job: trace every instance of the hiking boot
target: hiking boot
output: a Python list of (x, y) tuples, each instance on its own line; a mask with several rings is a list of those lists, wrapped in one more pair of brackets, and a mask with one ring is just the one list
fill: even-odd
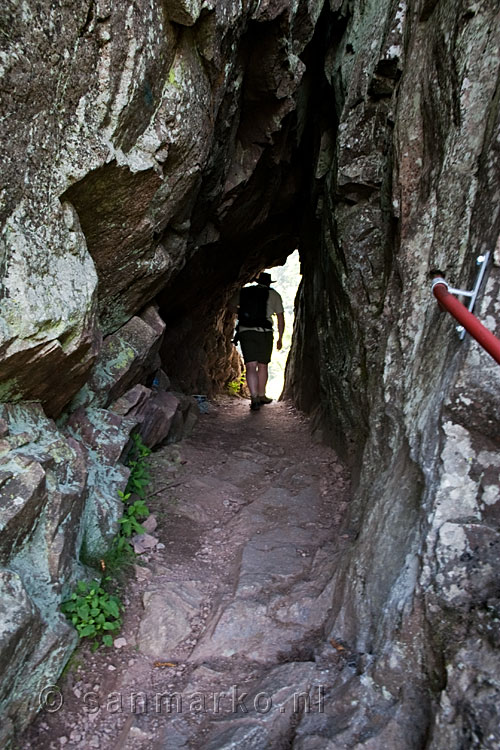
[(271, 403), (274, 400), (264, 395), (259, 397), (260, 404), (262, 405)]
[(251, 399), (250, 408), (250, 410), (255, 411), (259, 410), (260, 408), (260, 401), (258, 397), (256, 397)]

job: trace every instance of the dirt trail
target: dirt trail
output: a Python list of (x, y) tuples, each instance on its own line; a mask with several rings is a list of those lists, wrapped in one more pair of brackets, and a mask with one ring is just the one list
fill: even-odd
[(148, 503), (159, 524), (152, 534), (160, 540), (160, 548), (144, 556), (125, 590), (126, 612), (119, 648), (101, 649), (93, 654), (86, 645), (80, 648), (61, 682), (62, 707), (52, 713), (44, 709), (20, 747), (119, 750), (154, 748), (158, 750), (291, 747), (300, 730), (302, 712), (321, 714), (325, 693), (343, 648), (325, 641), (324, 628), (333, 596), (331, 576), (348, 540), (339, 536), (338, 528), (348, 500), (348, 484), (343, 467), (330, 449), (312, 443), (306, 420), (286, 403), (274, 403), (250, 414), (247, 401), (225, 397), (202, 416), (191, 438), (178, 445), (163, 448), (151, 455), (155, 493)]

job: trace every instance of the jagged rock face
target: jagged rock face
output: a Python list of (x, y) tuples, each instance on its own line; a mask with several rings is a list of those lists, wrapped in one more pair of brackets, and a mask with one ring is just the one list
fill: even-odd
[[(336, 576), (338, 597), (332, 615), (332, 635), (346, 638), (369, 657), (367, 674), (399, 701), (396, 722), (408, 728), (405, 747), (420, 747), (428, 733), (430, 747), (495, 747), (500, 741), (494, 717), (499, 694), (498, 631), (498, 531), (498, 409), (499, 367), (476, 343), (460, 344), (451, 318), (439, 310), (430, 292), (429, 270), (440, 267), (455, 287), (472, 288), (476, 255), (495, 248), (500, 233), (499, 134), (500, 41), (497, 3), (458, 4), (445, 1), (429, 3), (368, 3), (346, 13), (344, 37), (326, 53), (327, 95), (335, 97), (337, 122), (329, 170), (320, 149), (310, 212), (300, 244), (305, 276), (299, 301), (295, 348), (288, 369), (287, 393), (316, 415), (317, 426), (353, 463), (358, 486), (348, 531), (357, 537), (353, 550)], [(497, 248), (478, 315), (499, 336), (499, 260)], [(333, 136), (320, 127), (316, 141), (329, 144)], [(314, 396), (303, 387), (309, 378), (317, 384)], [(429, 699), (428, 687), (440, 699), (437, 708)]]
[[(1, 194), (3, 296), (0, 305), (0, 401), (40, 401), (44, 407), (9, 404), (0, 423), (2, 487), (14, 483), (21, 501), (15, 514), (6, 502), (1, 508), (2, 556), (5, 601), (17, 600), (0, 658), (19, 640), (20, 663), (42, 665), (29, 685), (0, 693), (8, 706), (8, 732), (26, 723), (19, 696), (37, 688), (44, 664), (54, 679), (72, 645), (56, 608), (82, 553), (98, 558), (117, 523), (116, 489), (124, 487), (127, 473), (121, 462), (132, 429), (141, 429), (148, 443), (180, 436), (192, 419), (192, 403), (176, 393), (153, 393), (151, 379), (161, 360), (169, 375), (186, 390), (212, 394), (240, 369), (229, 339), (233, 322), (224, 307), (233, 289), (299, 246), (304, 277), (299, 297), (294, 349), (287, 372), (287, 394), (314, 416), (317, 429), (351, 461), (358, 488), (348, 531), (357, 541), (336, 575), (331, 632), (364, 653), (365, 675), (348, 693), (367, 715), (369, 697), (382, 689), (393, 707), (391, 720), (371, 746), (382, 747), (394, 739), (416, 749), (429, 737), (430, 747), (499, 741), (492, 718), (498, 698), (498, 562), (498, 368), (473, 345), (458, 343), (451, 320), (439, 311), (429, 292), (428, 270), (439, 266), (456, 286), (471, 287), (475, 255), (496, 246), (499, 234), (499, 20), (496, 0), (468, 3), (451, 0), (289, 2), (282, 0), (203, 2), (144, 0), (119, 5), (97, 0), (76, 9), (64, 0), (21, 5), (10, 0), (1, 8), (3, 173), (8, 189)], [(480, 311), (491, 327), (498, 318), (499, 249)], [(335, 736), (335, 726), (309, 727), (306, 716), (300, 731), (301, 747), (313, 747), (317, 737)], [(60, 452), (74, 469), (74, 487), (63, 494), (57, 470)], [(45, 590), (31, 574), (37, 546), (52, 548), (40, 569), (47, 573)], [(60, 518), (82, 516), (74, 534), (61, 535)], [(36, 648), (29, 641), (48, 620), (52, 624)]]
[[(0, 491), (1, 555), (7, 599), (16, 586), (20, 605), (6, 627), (0, 650), (1, 660), (17, 640), (20, 644), (14, 672), (31, 676), (21, 687), (8, 671), (2, 688), (3, 744), (30, 719), (37, 706), (23, 698), (56, 679), (74, 643), (58, 607), (81, 571), (80, 561), (97, 564), (115, 532), (120, 509), (117, 492), (124, 489), (129, 471), (123, 466), (131, 431), (138, 431), (148, 445), (181, 439), (196, 421), (197, 405), (182, 393), (151, 389), (154, 372), (163, 383), (158, 355), (184, 389), (211, 392), (241, 369), (229, 339), (231, 324), (223, 306), (233, 287), (270, 263), (282, 261), (296, 246), (298, 189), (304, 164), (297, 160), (307, 97), (299, 89), (306, 65), (299, 57), (312, 37), (322, 4), (319, 0), (291, 7), (288, 2), (198, 2), (151, 0), (120, 4), (94, 0), (76, 9), (65, 1), (18, 4), (10, 0), (1, 9), (2, 161), (6, 191), (2, 192), (2, 296), (0, 306), (0, 396), (3, 406)], [(160, 313), (149, 304), (159, 292)], [(201, 297), (192, 280), (203, 279)], [(38, 646), (32, 641), (42, 629), (45, 634)], [(61, 455), (70, 475), (61, 475)], [(196, 322), (201, 335), (191, 335)], [(20, 501), (12, 508), (11, 493)]]
[(130, 471), (122, 462), (130, 447), (131, 432), (139, 434), (145, 444), (152, 447), (164, 441), (179, 441), (193, 427), (198, 410), (193, 398), (167, 391), (168, 379), (159, 372), (155, 391), (143, 385), (135, 385), (133, 380), (149, 374), (148, 365), (157, 367), (157, 351), (162, 331), (155, 308), (148, 308), (139, 319), (135, 317), (119, 331), (106, 338), (92, 378), (75, 400), (74, 409), (57, 424), (46, 416), (40, 403), (0, 404), (0, 663), (10, 665), (1, 671), (0, 700), (3, 719), (0, 736), (3, 746), (26, 725), (38, 708), (32, 697), (47, 685), (55, 682), (75, 646), (76, 634), (66, 623), (58, 606), (69, 594), (75, 580), (88, 577), (91, 566), (99, 569), (100, 560), (109, 549), (123, 511), (118, 493), (125, 490)]
[[(9, 186), (1, 213), (4, 244), (1, 359), (3, 399), (40, 399), (55, 417), (84, 383), (99, 349), (101, 335), (115, 331), (166, 286), (172, 280), (194, 252), (201, 256), (219, 238), (227, 258), (238, 256), (221, 280), (226, 285), (295, 250), (296, 222), (290, 223), (290, 205), (297, 200), (297, 160), (290, 157), (297, 146), (297, 95), (305, 67), (299, 57), (312, 35), (322, 4), (317, 0), (298, 10), (286, 3), (251, 3), (244, 9), (231, 0), (221, 3), (170, 3), (154, 0), (114, 7), (106, 0), (94, 0), (75, 11), (64, 4), (41, 3), (36, 10), (9, 2), (2, 12), (6, 30), (1, 42), (5, 49), (3, 114), (6, 118), (4, 177)], [(65, 387), (55, 395), (48, 385), (55, 369), (62, 374)], [(37, 77), (30, 76), (27, 59), (36, 60)], [(247, 235), (245, 251), (241, 253), (240, 234)], [(244, 258), (251, 247), (254, 260)]]

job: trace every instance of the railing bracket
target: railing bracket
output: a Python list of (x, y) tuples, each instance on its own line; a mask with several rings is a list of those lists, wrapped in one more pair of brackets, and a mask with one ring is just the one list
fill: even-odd
[[(467, 330), (500, 365), (500, 340), (481, 323), (472, 313), (479, 290), (481, 286), (490, 256), (490, 251), (484, 255), (477, 258), (479, 269), (473, 289), (468, 291), (450, 287), (445, 279), (440, 275), (433, 279), (432, 286), (432, 292), (442, 307), (452, 314), (460, 325), (456, 327), (462, 341)], [(468, 308), (452, 295), (469, 297)], [(438, 271), (430, 273), (441, 273)]]

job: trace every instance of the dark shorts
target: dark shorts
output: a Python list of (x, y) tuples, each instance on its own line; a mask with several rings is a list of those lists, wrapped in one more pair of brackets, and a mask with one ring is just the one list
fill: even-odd
[(270, 363), (273, 346), (273, 331), (267, 331), (265, 332), (249, 330), (243, 331), (239, 334), (239, 338), (245, 363), (254, 361), (265, 364)]

